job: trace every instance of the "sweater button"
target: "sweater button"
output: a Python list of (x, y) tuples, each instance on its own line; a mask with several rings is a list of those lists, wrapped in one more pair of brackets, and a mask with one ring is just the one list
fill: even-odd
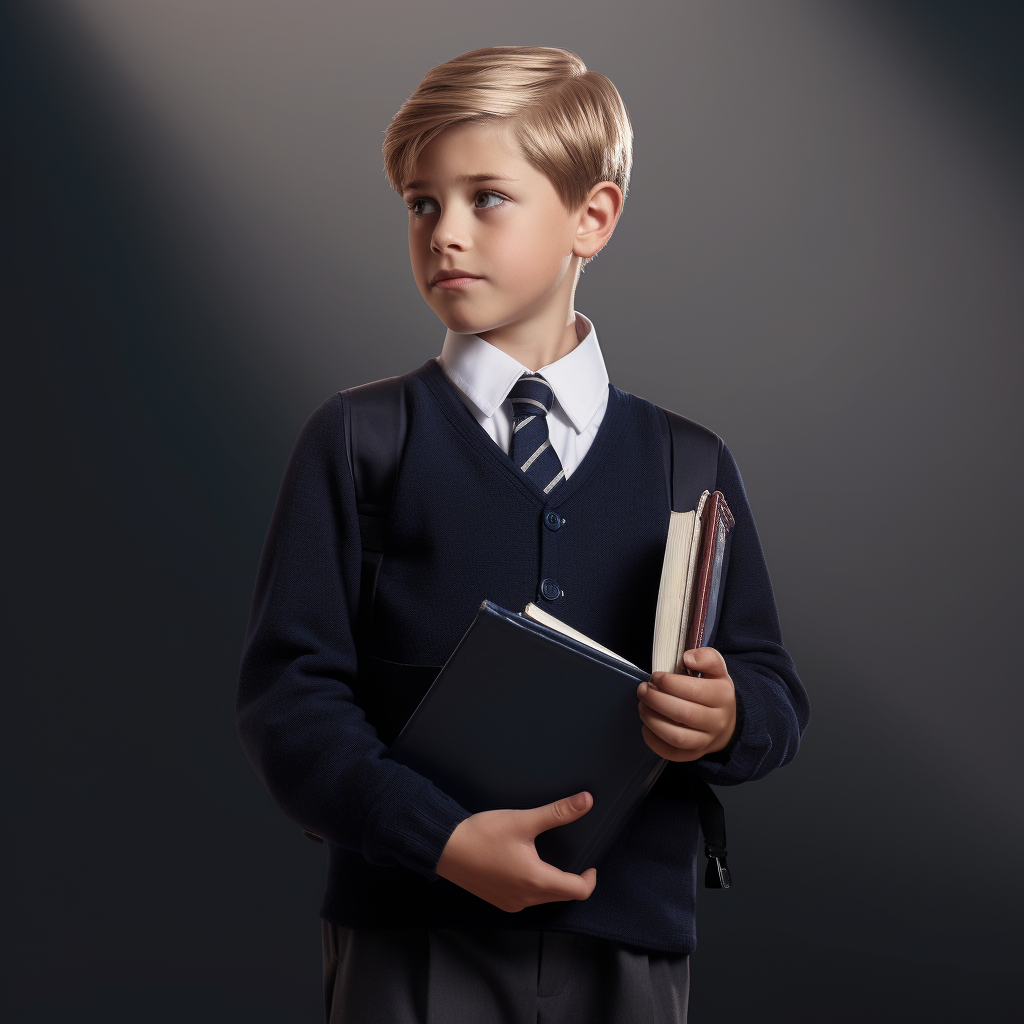
[(548, 578), (542, 581), (540, 590), (543, 597), (550, 601), (558, 599), (561, 595), (561, 591), (559, 585), (552, 579)]
[(544, 517), (544, 522), (547, 527), (553, 531), (558, 530), (564, 522), (564, 519), (557, 513), (553, 511), (548, 511)]

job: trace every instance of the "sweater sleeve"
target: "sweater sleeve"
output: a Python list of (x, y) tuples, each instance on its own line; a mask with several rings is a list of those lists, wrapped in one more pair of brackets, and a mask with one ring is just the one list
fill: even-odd
[(736, 518), (715, 646), (723, 656), (735, 686), (737, 701), (737, 726), (728, 748), (694, 762), (693, 768), (702, 780), (723, 786), (758, 779), (789, 762), (795, 755), (810, 714), (807, 694), (797, 674), (793, 660), (783, 646), (781, 630), (770, 578), (738, 467), (727, 445), (720, 445), (717, 483)]
[(237, 730), (247, 758), (279, 807), (293, 822), (334, 844), (359, 852), (373, 865), (404, 865), (434, 880), (436, 864), (450, 835), (469, 812), (418, 773), (385, 757), (385, 746), (353, 697), (357, 660), (354, 633), (360, 588), (361, 546), (354, 490), (346, 447), (341, 393), (325, 401), (307, 420), (290, 455), (262, 552), (240, 666), (236, 711)]

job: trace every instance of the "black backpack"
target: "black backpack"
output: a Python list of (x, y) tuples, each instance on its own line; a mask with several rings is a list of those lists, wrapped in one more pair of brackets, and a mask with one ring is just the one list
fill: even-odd
[[(396, 376), (342, 391), (346, 447), (354, 483), (362, 547), (362, 563), (357, 633), (361, 638), (369, 635), (378, 573), (383, 556), (385, 537), (398, 470), (405, 442), (407, 422), (404, 377)], [(721, 442), (717, 435), (689, 419), (663, 409), (665, 476), (672, 481), (672, 509), (683, 512), (695, 508), (703, 490), (716, 491), (718, 455)], [(726, 861), (726, 840), (724, 810), (709, 785), (690, 772), (687, 776), (691, 796), (696, 802), (708, 860), (704, 885), (709, 888), (730, 888), (731, 880)], [(321, 843), (321, 838), (306, 831), (306, 835)]]

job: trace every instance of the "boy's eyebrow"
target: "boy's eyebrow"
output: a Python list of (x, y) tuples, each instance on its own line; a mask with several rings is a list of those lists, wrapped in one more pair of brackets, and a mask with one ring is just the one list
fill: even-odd
[[(490, 173), (482, 173), (473, 175), (460, 175), (454, 180), (460, 184), (464, 184), (488, 181), (497, 181), (516, 182), (520, 180), (503, 175)], [(426, 187), (429, 183), (424, 180), (416, 180), (406, 184), (404, 191), (418, 189)]]

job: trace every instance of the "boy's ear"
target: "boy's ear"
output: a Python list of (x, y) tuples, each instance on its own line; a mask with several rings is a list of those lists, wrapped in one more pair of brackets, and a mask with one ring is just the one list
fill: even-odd
[(622, 208), (624, 197), (618, 185), (610, 181), (602, 181), (593, 186), (580, 208), (579, 219), (573, 249), (573, 254), (582, 258), (591, 258), (600, 251), (612, 235)]

